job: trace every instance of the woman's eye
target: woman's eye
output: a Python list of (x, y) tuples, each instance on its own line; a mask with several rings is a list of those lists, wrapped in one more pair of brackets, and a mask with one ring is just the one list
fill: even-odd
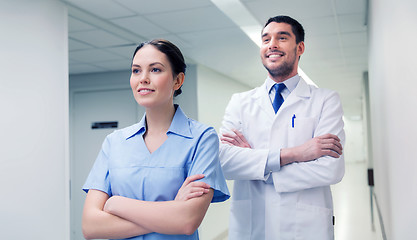
[(150, 71), (153, 72), (160, 72), (162, 71), (158, 68), (154, 68)]
[(132, 73), (136, 74), (140, 72), (139, 71), (138, 69), (132, 69)]

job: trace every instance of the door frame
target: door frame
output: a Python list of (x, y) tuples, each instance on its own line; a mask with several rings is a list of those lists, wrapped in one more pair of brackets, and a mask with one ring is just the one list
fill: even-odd
[[(69, 122), (68, 127), (69, 125), (68, 134), (68, 155), (67, 153), (68, 159), (66, 165), (66, 172), (68, 175), (68, 202), (69, 222), (70, 240), (73, 236), (73, 228), (75, 219), (73, 219), (72, 202), (72, 186), (71, 184), (73, 176), (72, 167), (73, 169), (74, 141), (73, 137), (74, 135), (74, 98), (75, 94), (80, 93), (99, 92), (103, 91), (124, 90), (131, 90), (131, 88), (120, 84), (115, 85), (95, 86), (78, 87), (70, 88), (69, 91)], [(140, 109), (139, 111), (139, 106), (137, 103), (136, 108), (136, 119), (139, 119), (139, 115)]]

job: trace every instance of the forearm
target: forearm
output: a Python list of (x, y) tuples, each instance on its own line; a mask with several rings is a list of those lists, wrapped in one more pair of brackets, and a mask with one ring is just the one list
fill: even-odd
[[(236, 146), (233, 142), (229, 142), (222, 140), (220, 146), (220, 151), (219, 156), (221, 165), (225, 178), (229, 180), (265, 180), (265, 170), (269, 149), (260, 149), (249, 147)], [(233, 135), (239, 132), (243, 137), (241, 111), (244, 109), (241, 104), (242, 100), (239, 94), (232, 95), (232, 97), (225, 111), (225, 113), (220, 130), (221, 140), (226, 135)], [(248, 141), (246, 146), (251, 146)]]
[(272, 174), (275, 188), (277, 192), (291, 192), (303, 190), (318, 187), (328, 186), (340, 182), (344, 175), (345, 170), (344, 165), (344, 160), (343, 155), (339, 158), (327, 157), (322, 157), (313, 161), (296, 163), (288, 165), (282, 167), (281, 170)]
[(280, 166), (284, 166), (294, 162), (296, 162), (296, 157), (294, 155), (294, 151), (290, 148), (282, 148), (280, 152)]
[(83, 215), (83, 221), (82, 226), (84, 237), (87, 239), (114, 239), (127, 238), (141, 235), (146, 234), (152, 232), (134, 223), (111, 214), (106, 212), (97, 210), (98, 211), (92, 211), (87, 214)]
[(89, 190), (85, 202), (82, 219), (82, 228), (84, 236), (87, 239), (107, 238), (105, 239), (113, 238), (117, 239), (122, 238), (126, 238), (146, 234), (151, 232), (143, 227), (134, 223), (103, 211), (104, 205), (107, 199), (110, 199), (106, 193), (96, 190)]
[(213, 190), (210, 190), (210, 192), (202, 196), (184, 201), (171, 201), (155, 202), (143, 201), (121, 197), (113, 197), (107, 202), (105, 210), (124, 219), (128, 220), (154, 232), (165, 234), (187, 234), (189, 235), (195, 232), (203, 219), (213, 196)]
[(220, 160), (223, 172), (226, 179), (233, 180), (265, 180), (265, 170), (269, 149), (259, 149), (243, 148), (229, 145), (225, 144), (220, 144)]
[(315, 137), (303, 144), (295, 147), (281, 149), (279, 156), (280, 162), (280, 166), (284, 166), (296, 162), (307, 162), (311, 161), (327, 156), (335, 158), (339, 158), (343, 151), (343, 147), (338, 136), (331, 134), (325, 134), (321, 136)]
[[(307, 143), (297, 147), (281, 149), (280, 157), (281, 163), (281, 167), (279, 171), (273, 173), (273, 179), (275, 187), (278, 192), (289, 192), (302, 190), (317, 187), (332, 185), (340, 181), (344, 174), (344, 158), (342, 154), (341, 144), (334, 138), (338, 138), (334, 135), (327, 134), (308, 141), (314, 143), (311, 147), (304, 147), (311, 145)], [(325, 143), (329, 140), (335, 143), (327, 144), (317, 144), (314, 142), (320, 142), (324, 140)], [(325, 137), (330, 135), (330, 138)]]

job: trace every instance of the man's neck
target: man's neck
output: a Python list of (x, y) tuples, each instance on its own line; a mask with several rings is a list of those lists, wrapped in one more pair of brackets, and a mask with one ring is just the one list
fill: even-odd
[(269, 74), (269, 77), (274, 81), (278, 83), (281, 83), (299, 74), (297, 73), (299, 72), (296, 72), (289, 75), (285, 76), (276, 76), (274, 77)]

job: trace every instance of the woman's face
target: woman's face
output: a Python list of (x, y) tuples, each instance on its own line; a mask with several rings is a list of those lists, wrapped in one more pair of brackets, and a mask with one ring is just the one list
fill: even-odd
[(166, 55), (160, 51), (155, 47), (151, 45), (145, 45), (139, 50), (138, 50), (133, 59), (132, 64), (132, 71), (130, 80), (130, 84), (136, 101), (142, 106), (146, 108), (159, 107), (164, 106), (173, 105), (173, 97), (174, 91), (180, 88), (183, 82), (184, 73), (181, 73), (176, 76), (173, 76), (171, 65)]

